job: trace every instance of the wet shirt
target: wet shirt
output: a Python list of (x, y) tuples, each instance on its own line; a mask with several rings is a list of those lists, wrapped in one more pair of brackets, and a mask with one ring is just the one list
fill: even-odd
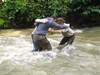
[(64, 37), (68, 37), (74, 35), (75, 31), (74, 33), (74, 29), (73, 31), (69, 26), (68, 28), (64, 29), (62, 33), (62, 34)]

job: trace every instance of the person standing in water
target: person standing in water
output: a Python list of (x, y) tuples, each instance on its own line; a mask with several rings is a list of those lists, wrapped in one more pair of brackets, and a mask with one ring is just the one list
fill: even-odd
[(74, 29), (73, 31), (70, 27), (70, 24), (67, 24), (65, 23), (63, 24), (67, 26), (67, 29), (63, 29), (62, 32), (63, 37), (60, 42), (58, 47), (56, 47), (60, 50), (64, 48), (65, 46), (72, 45), (74, 41), (75, 37), (75, 34)]
[(62, 24), (68, 27), (64, 29), (63, 29), (59, 31), (59, 30), (54, 31), (53, 29), (52, 33), (53, 31), (56, 32), (61, 32), (63, 36), (63, 37), (60, 42), (58, 47), (56, 48), (60, 50), (64, 48), (65, 46), (72, 45), (74, 41), (75, 37), (75, 32), (72, 28), (71, 30), (70, 24), (63, 23), (66, 22), (60, 19), (57, 20), (56, 20), (58, 24)]
[[(66, 29), (68, 27), (62, 23), (63, 24), (58, 24), (57, 21), (59, 18), (55, 19), (51, 18), (45, 18), (43, 19), (36, 19), (35, 22), (35, 26), (36, 26), (34, 31), (32, 33), (32, 39), (34, 48), (33, 48), (32, 52), (39, 51), (49, 50), (48, 51), (52, 50), (52, 48), (50, 42), (47, 40), (46, 35), (48, 32), (49, 28), (63, 29)], [(64, 21), (64, 20), (62, 17), (61, 19)]]

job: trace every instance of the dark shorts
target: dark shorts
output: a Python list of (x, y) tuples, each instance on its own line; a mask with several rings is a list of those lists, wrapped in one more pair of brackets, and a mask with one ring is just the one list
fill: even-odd
[(34, 44), (35, 51), (40, 51), (47, 50), (51, 50), (52, 48), (50, 43), (47, 39), (45, 35), (38, 35), (32, 34), (33, 46)]
[(70, 46), (73, 42), (75, 38), (75, 35), (74, 35), (67, 37), (63, 37), (62, 40), (61, 40), (59, 45), (70, 44)]

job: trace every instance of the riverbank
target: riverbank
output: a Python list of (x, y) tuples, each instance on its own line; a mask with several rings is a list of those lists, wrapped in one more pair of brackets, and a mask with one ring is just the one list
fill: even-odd
[(0, 30), (0, 36), (10, 36), (21, 37), (30, 36), (33, 30), (34, 29), (6, 29), (4, 30)]

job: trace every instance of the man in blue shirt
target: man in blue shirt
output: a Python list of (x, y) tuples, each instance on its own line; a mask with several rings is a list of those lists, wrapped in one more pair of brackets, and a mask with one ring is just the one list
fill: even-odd
[(52, 19), (54, 18), (45, 18), (43, 19), (36, 19), (35, 21), (36, 25), (35, 23), (36, 27), (34, 31), (33, 33), (32, 31), (32, 35), (33, 45), (34, 47), (32, 51), (34, 52), (35, 51), (39, 51), (48, 50), (52, 50), (52, 48), (50, 42), (47, 40), (46, 35), (48, 32), (49, 28), (63, 29), (66, 29), (68, 27), (63, 24), (59, 24), (56, 22), (60, 20), (61, 22), (62, 20), (64, 24), (64, 19), (62, 18)]

